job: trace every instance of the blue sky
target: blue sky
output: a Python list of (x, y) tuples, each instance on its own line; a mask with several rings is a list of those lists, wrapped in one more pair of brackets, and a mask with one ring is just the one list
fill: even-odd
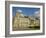
[(16, 15), (16, 11), (19, 10), (23, 11), (22, 12), (22, 14), (29, 16), (34, 15), (36, 11), (39, 11), (41, 9), (39, 8), (33, 8), (21, 7), (12, 7), (12, 12), (14, 17)]

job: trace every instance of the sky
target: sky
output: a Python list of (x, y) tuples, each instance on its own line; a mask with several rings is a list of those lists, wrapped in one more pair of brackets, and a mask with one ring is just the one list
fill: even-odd
[(15, 16), (17, 11), (20, 12), (25, 15), (30, 16), (34, 15), (38, 13), (39, 13), (40, 9), (41, 8), (33, 8), (21, 7), (12, 7), (12, 12), (14, 17)]

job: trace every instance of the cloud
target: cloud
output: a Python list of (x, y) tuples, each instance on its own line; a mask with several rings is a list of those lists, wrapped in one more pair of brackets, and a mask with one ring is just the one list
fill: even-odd
[(40, 17), (40, 11), (36, 11), (34, 16), (36, 17)]
[(36, 11), (35, 14), (39, 14), (40, 12), (41, 11)]
[(22, 10), (18, 9), (19, 10), (15, 10), (18, 12), (22, 12)]

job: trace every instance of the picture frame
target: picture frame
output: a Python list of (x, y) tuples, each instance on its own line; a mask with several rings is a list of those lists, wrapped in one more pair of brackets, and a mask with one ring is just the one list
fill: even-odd
[[(44, 9), (45, 9), (44, 7), (46, 6), (44, 6), (44, 3), (36, 3), (36, 2), (19, 2), (19, 1), (5, 1), (5, 35), (6, 37), (18, 37), (18, 36), (32, 36), (32, 35), (44, 35), (45, 34), (45, 29), (44, 28), (45, 28), (45, 25), (44, 25), (44, 18), (45, 16), (44, 16), (45, 14), (44, 14), (45, 12), (44, 12)], [(23, 20), (19, 21), (16, 23), (16, 20), (13, 21), (13, 17), (15, 16), (15, 19), (19, 18), (19, 17), (17, 17), (17, 15), (21, 17), (24, 17), (19, 19), (23, 19)], [(31, 27), (28, 24), (31, 23), (31, 25), (32, 25), (32, 23), (35, 23), (35, 22), (39, 21), (38, 24), (35, 24), (35, 26), (34, 25), (32, 30), (32, 26)], [(28, 22), (29, 21), (32, 19), (28, 20), (28, 18), (30, 17), (30, 15), (33, 15), (31, 17), (34, 20), (35, 19), (36, 21), (35, 22), (34, 21), (33, 22), (31, 21), (31, 22)], [(18, 13), (17, 15), (15, 14), (17, 9), (17, 12), (21, 12), (26, 14), (23, 15), (23, 14), (20, 15)], [(21, 21), (26, 20), (26, 21), (24, 21), (24, 23), (22, 23)], [(37, 18), (38, 20), (36, 20), (36, 16), (38, 16), (38, 18)], [(22, 26), (25, 23), (26, 25)], [(19, 25), (19, 27), (16, 25), (17, 24)], [(26, 21), (27, 21), (27, 24), (26, 24)], [(22, 25), (20, 23), (22, 23)], [(38, 25), (38, 27), (36, 27)], [(29, 27), (28, 29), (27, 27)], [(29, 9), (30, 9), (30, 12)], [(22, 9), (20, 10), (20, 9)], [(24, 16), (24, 15), (26, 15)], [(27, 16), (29, 16), (27, 17)], [(14, 22), (12, 23), (12, 22)], [(13, 24), (15, 24), (13, 25)], [(19, 9), (19, 10), (18, 9)], [(32, 11), (31, 10), (32, 10)], [(22, 11), (23, 11), (23, 12)], [(24, 12), (25, 11), (25, 12)], [(36, 12), (35, 11), (36, 11)], [(31, 12), (31, 13), (30, 13)], [(36, 14), (37, 14), (37, 15)], [(16, 15), (16, 16), (15, 15)], [(34, 17), (35, 16), (35, 17)], [(33, 17), (33, 18), (32, 17)], [(28, 20), (28, 21), (27, 21)], [(19, 22), (19, 23), (18, 23)], [(20, 24), (20, 25), (19, 24)], [(21, 26), (20, 26), (21, 25)]]

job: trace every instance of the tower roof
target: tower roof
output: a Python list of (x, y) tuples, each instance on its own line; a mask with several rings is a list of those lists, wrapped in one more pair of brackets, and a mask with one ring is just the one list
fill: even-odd
[(15, 10), (17, 11), (15, 12), (22, 13), (22, 10), (18, 9), (19, 10)]

